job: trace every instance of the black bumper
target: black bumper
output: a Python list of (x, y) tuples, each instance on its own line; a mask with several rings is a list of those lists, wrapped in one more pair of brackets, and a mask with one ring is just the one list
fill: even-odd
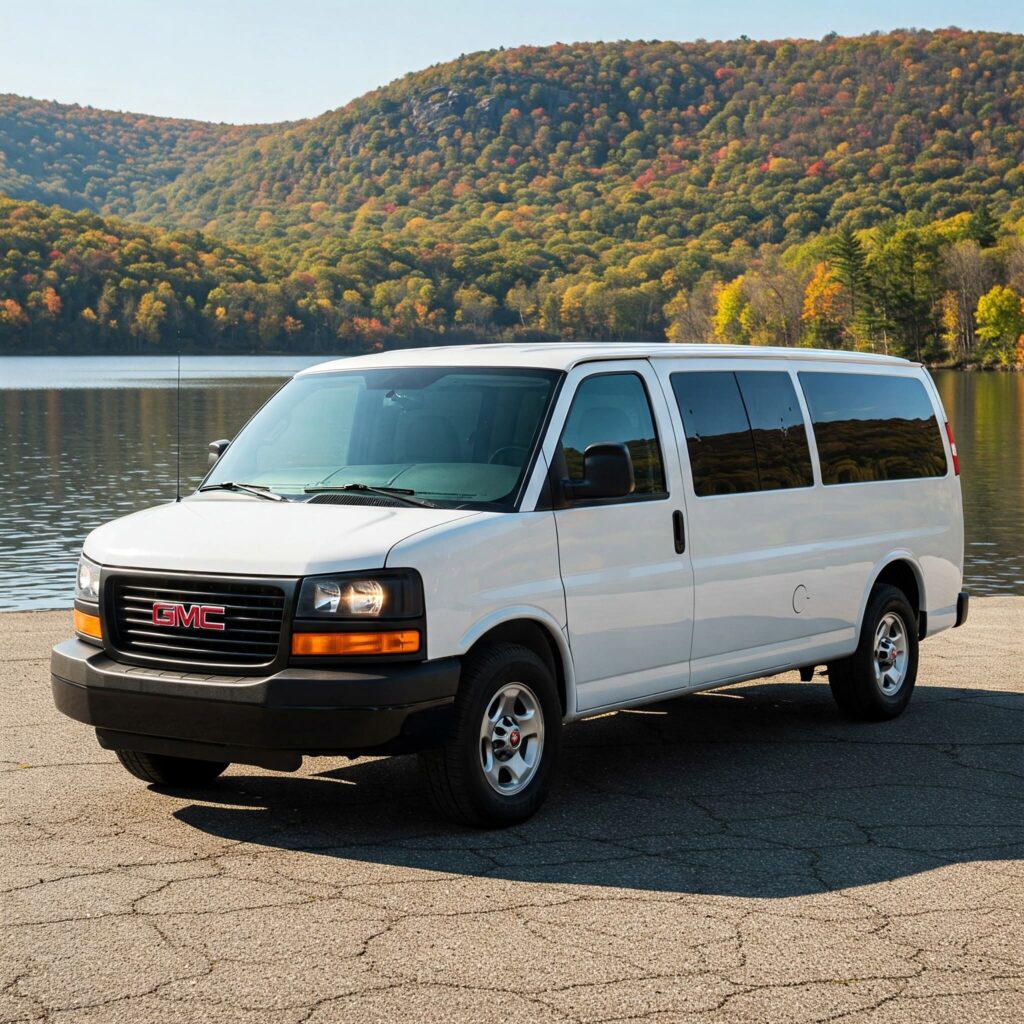
[(961, 591), (958, 596), (957, 605), (957, 614), (954, 628), (958, 627), (964, 624), (967, 620), (969, 612), (969, 605), (970, 597), (969, 593), (965, 591)]
[(454, 658), (422, 663), (399, 663), (356, 672), (290, 668), (262, 677), (224, 677), (145, 668), (115, 662), (102, 650), (75, 639), (56, 645), (51, 656), (51, 682), (56, 707), (67, 716), (95, 727), (99, 741), (105, 747), (260, 765), (281, 770), (295, 770), (304, 754), (321, 755), (412, 752), (438, 745), (446, 737), (461, 664)]

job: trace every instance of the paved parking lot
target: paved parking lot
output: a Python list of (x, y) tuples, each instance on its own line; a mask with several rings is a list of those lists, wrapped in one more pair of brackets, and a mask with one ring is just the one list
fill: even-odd
[(57, 715), (49, 697), (48, 647), (68, 633), (69, 612), (0, 615), (2, 716), (0, 1020), (87, 1024), (282, 1024), (377, 1021), (665, 1021), (766, 1024), (840, 1020), (857, 1024), (1024, 1021), (1024, 597), (975, 600), (969, 626), (924, 645), (920, 686), (907, 715), (892, 724), (849, 725), (838, 717), (822, 681), (802, 685), (791, 675), (572, 726), (558, 785), (543, 813), (524, 827), (489, 834), (448, 826), (431, 816), (412, 758), (314, 761), (294, 776), (233, 767), (218, 786), (167, 794), (145, 788), (96, 745), (90, 731)]

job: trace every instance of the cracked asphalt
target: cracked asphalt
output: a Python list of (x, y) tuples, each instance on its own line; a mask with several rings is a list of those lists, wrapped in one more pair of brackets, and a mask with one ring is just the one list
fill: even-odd
[(127, 775), (85, 727), (59, 716), (49, 699), (48, 648), (70, 632), (70, 612), (0, 615), (2, 719), (0, 814), (0, 1020), (85, 1024), (284, 1024), (379, 1021), (662, 1021), (767, 1024), (842, 1020), (854, 1024), (1024, 1022), (1024, 597), (975, 599), (968, 625), (923, 644), (919, 686), (907, 714), (895, 722), (857, 726), (839, 718), (822, 679), (802, 685), (793, 674), (582, 723), (569, 728), (559, 781), (543, 812), (522, 828), (486, 833), (450, 826), (432, 816), (412, 758), (308, 760), (294, 776), (234, 766), (217, 786), (158, 792)]

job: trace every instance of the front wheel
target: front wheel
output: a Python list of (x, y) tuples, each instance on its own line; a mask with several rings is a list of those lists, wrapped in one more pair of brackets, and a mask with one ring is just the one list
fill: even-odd
[(556, 684), (548, 665), (529, 648), (502, 642), (472, 655), (465, 664), (454, 710), (454, 725), (446, 746), (419, 755), (433, 805), (446, 817), (465, 824), (489, 827), (509, 826), (526, 820), (537, 810), (547, 795), (560, 747), (562, 715)]
[(864, 720), (883, 720), (898, 717), (909, 703), (915, 685), (918, 663), (918, 631), (916, 614), (902, 591), (890, 585), (880, 585), (872, 591), (865, 614), (857, 649), (851, 656), (828, 664), (829, 686), (837, 704), (849, 717)]
[(230, 763), (199, 760), (120, 749), (115, 752), (121, 764), (130, 774), (148, 783), (160, 786), (187, 786), (211, 782), (225, 771)]

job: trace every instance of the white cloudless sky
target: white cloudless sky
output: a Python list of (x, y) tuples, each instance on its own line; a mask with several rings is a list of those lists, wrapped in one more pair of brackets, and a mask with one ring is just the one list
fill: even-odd
[(819, 38), (832, 30), (845, 35), (902, 27), (980, 29), (1024, 33), (1024, 0), (859, 0), (812, 4), (796, 0), (615, 0), (361, 0), (290, 0), (6, 0), (0, 8), (0, 91), (118, 110), (239, 123), (279, 121), (314, 116), (410, 72), (478, 50), (560, 42), (631, 39)]

